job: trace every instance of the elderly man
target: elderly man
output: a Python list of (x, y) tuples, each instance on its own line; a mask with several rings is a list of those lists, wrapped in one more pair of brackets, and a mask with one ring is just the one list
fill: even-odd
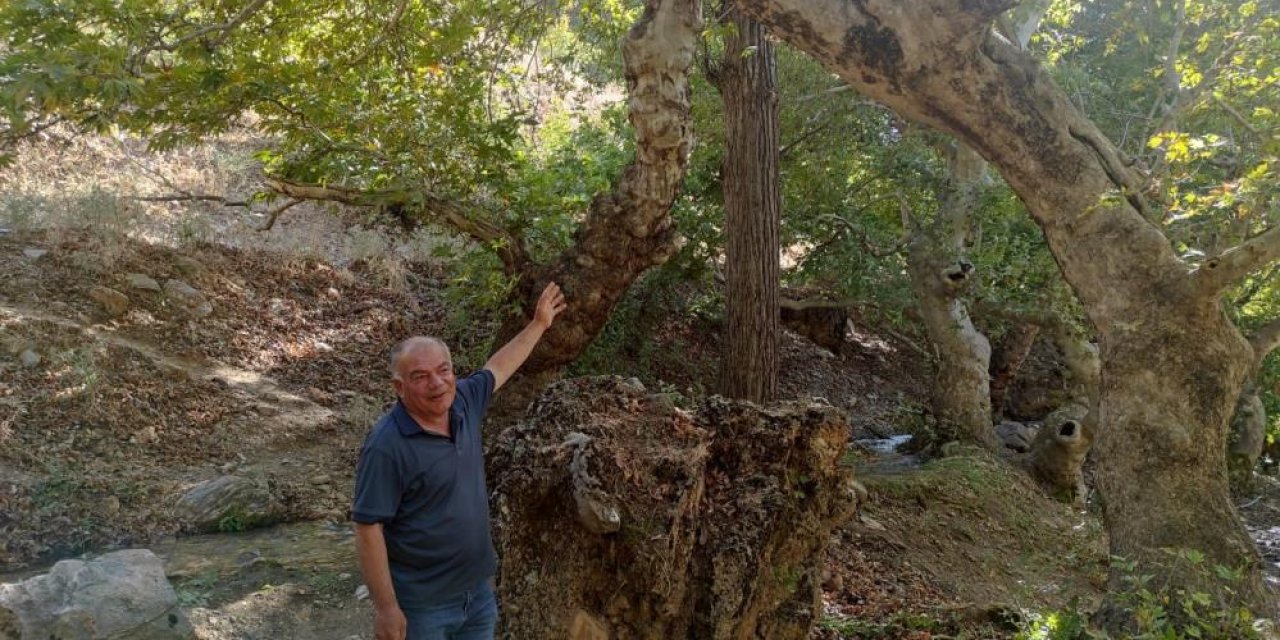
[(379, 420), (365, 440), (358, 463), (352, 516), (356, 523), (356, 544), (362, 573), (375, 608), (375, 639), (380, 640), (490, 640), (497, 622), (497, 604), (491, 581), (498, 563), (491, 539), (480, 426), (492, 394), (518, 369), (565, 306), (564, 296), (554, 282), (543, 290), (532, 321), (513, 339), (496, 352), (480, 371), (456, 381), (448, 348), (438, 338), (411, 337), (394, 348), (390, 361), (393, 386), (399, 399), (394, 408)]

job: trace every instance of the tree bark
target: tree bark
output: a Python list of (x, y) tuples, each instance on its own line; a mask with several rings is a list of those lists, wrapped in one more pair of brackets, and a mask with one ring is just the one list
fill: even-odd
[[(1089, 120), (1080, 114), (1035, 61), (989, 30), (994, 17), (1014, 5), (1010, 0), (928, 0), (908, 4), (883, 0), (740, 0), (738, 7), (770, 27), (772, 32), (820, 60), (852, 86), (907, 117), (953, 134), (997, 167), (1037, 220), (1063, 273), (1098, 330), (1102, 368), (1098, 412), (1097, 477), (1112, 554), (1128, 559), (1156, 577), (1150, 587), (1208, 592), (1223, 606), (1249, 606), (1256, 614), (1272, 616), (1275, 609), (1261, 580), (1259, 556), (1228, 496), (1225, 451), (1227, 421), (1254, 360), (1253, 349), (1224, 313), (1218, 298), (1223, 276), (1247, 273), (1248, 266), (1272, 258), (1275, 248), (1260, 241), (1209, 263), (1199, 276), (1178, 258), (1159, 229), (1148, 221), (1143, 179)], [(1227, 586), (1168, 558), (1167, 547), (1200, 549), (1207, 564), (1244, 568), (1244, 581)], [(1132, 586), (1115, 570), (1100, 620), (1115, 629), (1124, 626), (1123, 596)]]
[(773, 400), (777, 394), (778, 362), (780, 249), (779, 133), (776, 56), (762, 26), (733, 10), (729, 15), (736, 29), (727, 39), (724, 59), (715, 71), (713, 80), (724, 100), (726, 136), (723, 183), (726, 217), (726, 337), (722, 368), (722, 392), (728, 397), (763, 403)]
[(1019, 371), (1029, 355), (1041, 328), (1031, 323), (1016, 324), (994, 352), (990, 368), (991, 377), (990, 386), (990, 394), (994, 421), (1004, 418), (1004, 404), (1009, 388), (1017, 377)]
[(971, 442), (993, 451), (999, 448), (992, 422), (989, 369), (991, 350), (988, 340), (973, 324), (961, 295), (972, 282), (974, 267), (964, 256), (969, 227), (977, 202), (978, 183), (985, 168), (981, 158), (963, 146), (955, 148), (951, 161), (949, 184), (941, 198), (941, 208), (931, 228), (914, 231), (907, 246), (907, 267), (922, 319), (938, 359), (937, 383), (933, 395), (934, 410), (939, 420), (938, 445), (953, 440)]
[(565, 292), (567, 306), (520, 370), (525, 375), (558, 369), (577, 358), (601, 330), (614, 307), (641, 273), (668, 260), (679, 249), (681, 241), (669, 211), (682, 185), (693, 138), (691, 127), (689, 73), (702, 23), (700, 3), (694, 0), (649, 0), (643, 13), (626, 37), (622, 48), (629, 101), (629, 119), (635, 130), (636, 149), (634, 158), (616, 180), (611, 191), (595, 196), (570, 248), (550, 265), (531, 265), (522, 272), (515, 296), (523, 302), (523, 314), (508, 319), (499, 333), (499, 343), (518, 332), (531, 316), (538, 296), (547, 282), (556, 281)]

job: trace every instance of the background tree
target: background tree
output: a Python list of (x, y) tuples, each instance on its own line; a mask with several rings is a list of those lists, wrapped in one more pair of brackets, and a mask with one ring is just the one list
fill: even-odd
[[(873, 3), (837, 8), (824, 2), (742, 1), (739, 7), (821, 61), (857, 89), (910, 117), (957, 136), (1000, 170), (1039, 223), (1064, 274), (1100, 334), (1103, 383), (1100, 390), (1098, 480), (1113, 555), (1130, 559), (1170, 588), (1211, 594), (1225, 607), (1245, 606), (1269, 616), (1274, 608), (1258, 570), (1259, 558), (1229, 499), (1224, 468), (1226, 423), (1258, 355), (1224, 313), (1218, 297), (1228, 286), (1280, 258), (1280, 232), (1267, 231), (1192, 268), (1175, 253), (1168, 238), (1150, 221), (1160, 210), (1147, 195), (1145, 175), (1124, 161), (1122, 153), (1068, 99), (1032, 58), (990, 31), (993, 21), (1011, 6), (1006, 2), (956, 3), (944, 0), (907, 6)], [(1244, 579), (1229, 587), (1169, 559), (1166, 548), (1193, 549), (1211, 564), (1240, 567)], [(1121, 596), (1130, 587), (1119, 570), (1112, 575), (1112, 596), (1099, 617), (1110, 626), (1123, 627), (1126, 621)]]
[(725, 26), (724, 49), (719, 61), (705, 64), (709, 81), (719, 90), (724, 102), (725, 143), (722, 170), (726, 233), (725, 272), (725, 302), (726, 320), (721, 379), (725, 396), (765, 403), (777, 395), (779, 320), (780, 257), (779, 234), (780, 217), (778, 85), (776, 55), (763, 27), (727, 6), (722, 8)]

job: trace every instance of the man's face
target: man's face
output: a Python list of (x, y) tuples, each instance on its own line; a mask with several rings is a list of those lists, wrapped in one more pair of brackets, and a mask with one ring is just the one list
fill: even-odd
[(397, 367), (397, 379), (393, 379), (393, 385), (401, 400), (412, 413), (426, 417), (446, 416), (456, 394), (456, 382), (450, 358), (446, 350), (438, 345), (427, 344), (412, 349), (401, 357)]

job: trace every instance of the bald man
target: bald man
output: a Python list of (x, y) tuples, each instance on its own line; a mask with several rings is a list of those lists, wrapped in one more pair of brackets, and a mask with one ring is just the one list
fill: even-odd
[(390, 371), (398, 402), (372, 429), (363, 446), (357, 468), (352, 517), (356, 524), (356, 544), (361, 570), (375, 609), (375, 640), (492, 640), (497, 620), (497, 602), (491, 581), (498, 564), (491, 539), (480, 426), (493, 394), (522, 365), (566, 303), (558, 286), (553, 282), (542, 291), (533, 319), (518, 335), (496, 352), (481, 370), (457, 381), (448, 348), (440, 339), (418, 336), (403, 341), (390, 354)]

